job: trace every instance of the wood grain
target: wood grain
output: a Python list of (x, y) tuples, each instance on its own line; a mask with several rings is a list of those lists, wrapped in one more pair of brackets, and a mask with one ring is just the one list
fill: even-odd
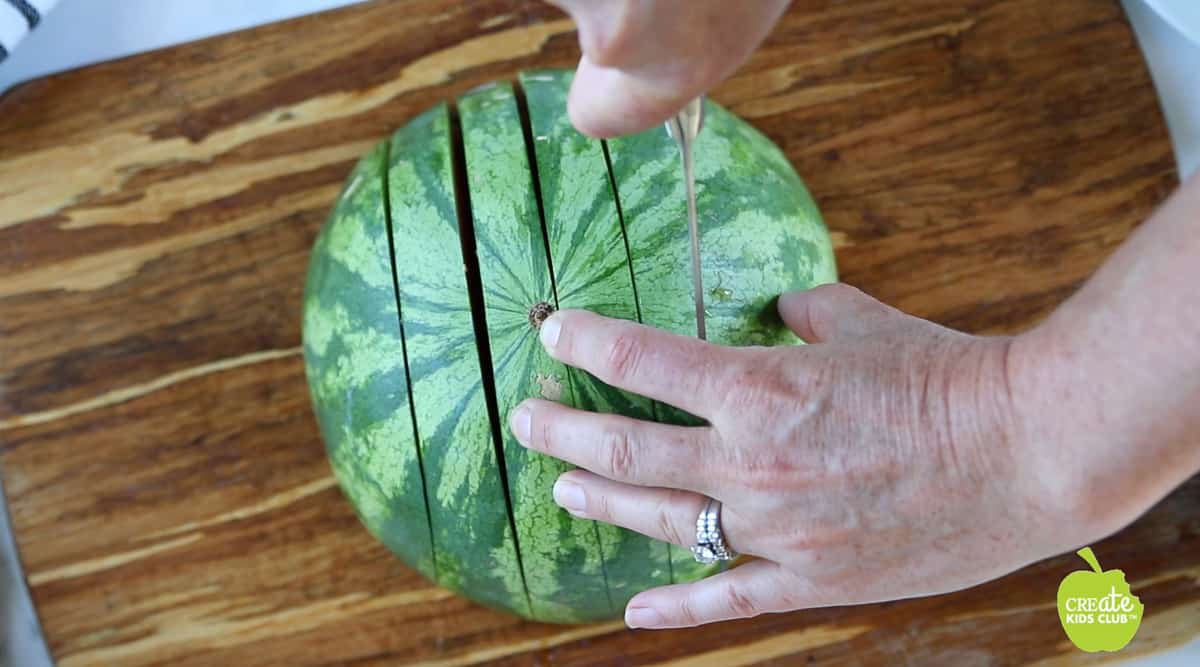
[[(1071, 648), (1058, 625), (1053, 603), (1058, 580), (1080, 565), (1072, 555), (1051, 559), (975, 589), (923, 600), (777, 615), (700, 629), (653, 633), (625, 631), (620, 624), (562, 628), (521, 622), (438, 590), (398, 563), (361, 528), (331, 479), (308, 402), (298, 349), (301, 288), (310, 245), (353, 161), (372, 143), (435, 102), (529, 66), (571, 66), (579, 56), (571, 23), (539, 2), (376, 2), (104, 64), (28, 83), (0, 99), (0, 465), (27, 576), (53, 653), (62, 665), (629, 664), (1063, 665), (1105, 660)], [(1109, 0), (797, 1), (763, 49), (713, 96), (777, 140), (809, 183), (836, 238), (843, 278), (904, 309), (971, 332), (1010, 332), (1030, 326), (1071, 293), (1177, 183), (1154, 90), (1121, 9)], [(1124, 568), (1149, 613), (1129, 655), (1186, 641), (1200, 629), (1200, 479), (1191, 480), (1133, 525), (1095, 547), (1106, 566)]]

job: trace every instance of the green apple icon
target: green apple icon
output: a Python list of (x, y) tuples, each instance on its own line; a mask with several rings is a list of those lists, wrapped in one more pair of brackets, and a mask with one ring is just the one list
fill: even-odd
[(1078, 570), (1065, 577), (1058, 588), (1057, 603), (1060, 620), (1068, 637), (1077, 647), (1086, 652), (1117, 651), (1123, 648), (1132, 640), (1140, 625), (1144, 608), (1138, 597), (1132, 594), (1122, 570), (1103, 571), (1091, 548), (1085, 547), (1076, 553), (1090, 565), (1091, 570)]

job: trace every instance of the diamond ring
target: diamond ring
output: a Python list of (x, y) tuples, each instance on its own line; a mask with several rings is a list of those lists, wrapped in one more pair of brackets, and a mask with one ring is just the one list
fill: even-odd
[(707, 564), (735, 559), (738, 554), (726, 546), (721, 528), (720, 516), (721, 512), (721, 503), (715, 499), (709, 498), (707, 503), (698, 516), (696, 523), (696, 545), (691, 547), (692, 554), (697, 562)]

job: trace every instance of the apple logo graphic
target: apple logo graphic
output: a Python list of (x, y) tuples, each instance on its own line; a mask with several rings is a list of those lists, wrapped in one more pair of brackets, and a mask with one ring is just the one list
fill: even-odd
[(1065, 577), (1058, 588), (1057, 603), (1060, 620), (1069, 640), (1085, 652), (1117, 651), (1123, 648), (1132, 640), (1140, 625), (1144, 609), (1139, 597), (1132, 595), (1123, 570), (1103, 571), (1091, 548), (1083, 548), (1076, 553), (1091, 566), (1091, 570), (1078, 570)]

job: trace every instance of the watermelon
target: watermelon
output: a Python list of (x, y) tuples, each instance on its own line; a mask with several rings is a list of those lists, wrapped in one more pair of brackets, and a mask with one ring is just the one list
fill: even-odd
[[(696, 332), (683, 185), (677, 147), (662, 129), (603, 142), (575, 132), (565, 112), (571, 72), (538, 71), (476, 89), (421, 114), (365, 155), (352, 171), (313, 247), (305, 290), (303, 321), (304, 360), (314, 409), (335, 477), (366, 528), (403, 561), (429, 579), (486, 606), (542, 622), (583, 623), (620, 617), (631, 596), (653, 586), (698, 580), (721, 567), (696, 563), (687, 550), (606, 524), (574, 518), (553, 503), (551, 485), (570, 465), (521, 447), (506, 427), (508, 413), (524, 398), (539, 397), (585, 409), (677, 424), (699, 424), (697, 417), (615, 388), (550, 358), (538, 343), (537, 323), (556, 308), (582, 308), (688, 335)], [(707, 102), (705, 128), (694, 145), (709, 339), (727, 345), (793, 345), (801, 342), (781, 324), (773, 305), (778, 294), (837, 280), (830, 237), (807, 190), (777, 146), (717, 104)]]

